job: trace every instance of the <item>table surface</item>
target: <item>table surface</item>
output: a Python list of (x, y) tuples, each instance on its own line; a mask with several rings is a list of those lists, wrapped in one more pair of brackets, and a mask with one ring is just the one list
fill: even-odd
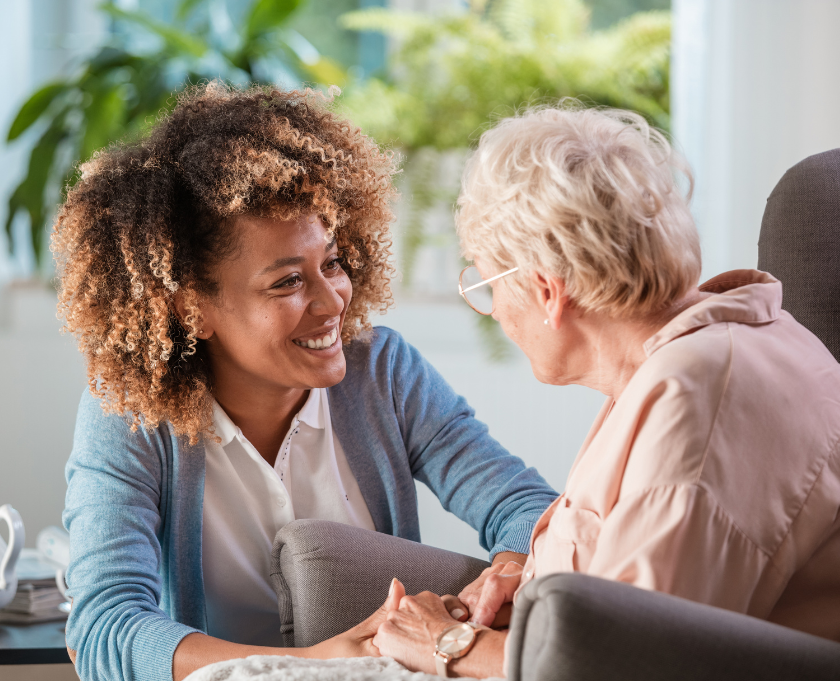
[(65, 627), (66, 621), (57, 621), (38, 624), (15, 625), (7, 624), (0, 624), (0, 665), (45, 664), (69, 663), (70, 659), (65, 646)]

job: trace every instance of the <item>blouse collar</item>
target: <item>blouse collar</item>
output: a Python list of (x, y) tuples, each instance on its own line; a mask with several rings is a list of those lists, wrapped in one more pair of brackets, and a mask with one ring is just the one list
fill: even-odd
[(700, 286), (700, 291), (715, 294), (688, 308), (679, 314), (645, 342), (644, 349), (648, 357), (673, 339), (708, 325), (724, 322), (733, 322), (749, 324), (760, 324), (774, 321), (780, 316), (782, 299), (782, 284), (770, 274), (756, 270), (743, 269), (727, 272), (717, 276)]

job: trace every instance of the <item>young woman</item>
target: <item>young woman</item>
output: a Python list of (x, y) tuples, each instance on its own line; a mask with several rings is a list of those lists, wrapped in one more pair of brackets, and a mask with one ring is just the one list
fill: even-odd
[(498, 559), (526, 553), (534, 524), (556, 496), (537, 473), (499, 447), (466, 404), (398, 333), (368, 324), (369, 313), (386, 309), (390, 301), (389, 235), (392, 159), (310, 93), (263, 90), (238, 91), (212, 84), (189, 91), (146, 139), (108, 149), (85, 165), (57, 220), (53, 242), (60, 275), (60, 311), (87, 360), (90, 386), (80, 405), (74, 447), (67, 468), (68, 490), (64, 520), (71, 536), (71, 563), (67, 576), (73, 606), (66, 637), (82, 680), (179, 678), (210, 662), (262, 653), (334, 656), (376, 653), (370, 642), (376, 627), (359, 628), (310, 650), (277, 649), (280, 622), (268, 570), (274, 533), (294, 518), (326, 519), (419, 540), (414, 478), (426, 482), (447, 508), (479, 530), (481, 543)]

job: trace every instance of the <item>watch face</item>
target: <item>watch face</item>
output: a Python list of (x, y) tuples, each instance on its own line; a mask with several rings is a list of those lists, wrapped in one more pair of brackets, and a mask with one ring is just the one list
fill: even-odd
[(437, 648), (440, 652), (456, 657), (469, 647), (475, 637), (475, 630), (469, 625), (465, 623), (460, 623), (449, 628), (442, 633), (438, 641)]

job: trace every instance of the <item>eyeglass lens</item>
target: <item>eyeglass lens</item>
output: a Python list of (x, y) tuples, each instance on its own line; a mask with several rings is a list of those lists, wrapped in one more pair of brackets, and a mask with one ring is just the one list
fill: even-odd
[[(491, 314), (493, 311), (493, 293), (492, 284), (487, 284), (463, 293), (472, 307), (483, 314)], [(475, 266), (471, 266), (464, 271), (461, 281), (462, 291), (482, 282), (483, 280), (478, 270)]]

